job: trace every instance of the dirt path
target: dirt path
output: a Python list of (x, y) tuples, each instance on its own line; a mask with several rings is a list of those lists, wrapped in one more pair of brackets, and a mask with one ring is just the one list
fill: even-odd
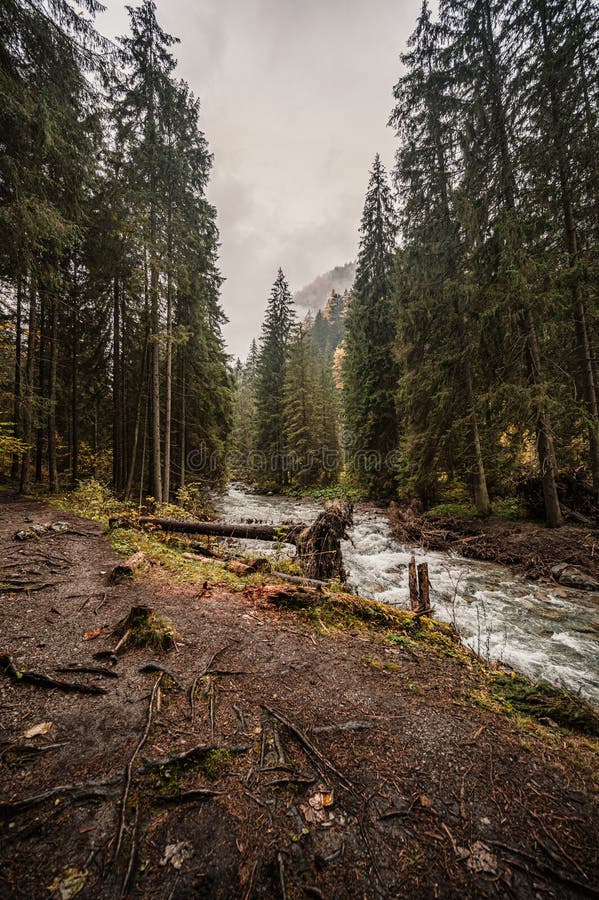
[[(476, 674), (456, 659), (390, 644), (360, 633), (322, 634), (295, 614), (273, 611), (258, 588), (235, 594), (218, 585), (179, 586), (159, 567), (132, 582), (110, 586), (107, 575), (118, 560), (96, 524), (5, 496), (0, 498), (0, 551), (6, 572), (29, 580), (30, 591), (0, 593), (1, 651), (12, 656), (18, 667), (106, 688), (104, 695), (66, 694), (0, 677), (0, 893), (3, 897), (176, 898), (578, 897), (599, 895), (598, 806), (589, 781), (588, 746), (552, 729), (525, 732), (512, 721), (475, 705)], [(153, 606), (173, 622), (180, 636), (177, 652), (128, 651), (114, 668), (117, 679), (85, 674), (57, 675), (55, 669), (69, 665), (103, 665), (93, 655), (115, 645), (112, 637), (84, 640), (86, 632), (111, 627), (137, 603)], [(12, 535), (28, 522), (68, 521), (75, 533), (54, 534), (21, 545)], [(152, 692), (154, 700), (148, 738), (133, 762), (128, 804), (121, 811), (125, 769), (146, 729)], [(10, 804), (67, 785), (88, 785), (85, 789), (59, 791), (27, 810)], [(155, 769), (146, 764), (199, 747), (207, 748), (185, 761)], [(152, 661), (169, 668), (185, 689), (179, 690), (168, 676), (139, 670)], [(193, 722), (188, 692), (194, 678), (208, 666), (212, 674), (199, 678)], [(41, 722), (53, 722), (48, 734), (24, 739), (24, 731)]]

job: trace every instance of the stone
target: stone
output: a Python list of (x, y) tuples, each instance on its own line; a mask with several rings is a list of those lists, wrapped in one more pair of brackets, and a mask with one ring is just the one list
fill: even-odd
[(581, 590), (599, 592), (599, 582), (590, 575), (578, 567), (565, 563), (554, 566), (551, 570), (551, 575), (560, 585)]

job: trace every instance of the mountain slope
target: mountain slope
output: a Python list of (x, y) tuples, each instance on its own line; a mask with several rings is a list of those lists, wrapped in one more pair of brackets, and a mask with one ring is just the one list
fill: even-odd
[(341, 294), (352, 287), (355, 276), (356, 266), (354, 262), (349, 262), (344, 265), (335, 267), (330, 271), (319, 276), (310, 283), (295, 293), (294, 298), (295, 302), (298, 306), (316, 311), (323, 308), (333, 289)]

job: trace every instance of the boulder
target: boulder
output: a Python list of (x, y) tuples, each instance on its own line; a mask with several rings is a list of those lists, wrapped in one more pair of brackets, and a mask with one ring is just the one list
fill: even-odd
[(581, 590), (599, 592), (599, 582), (586, 572), (575, 566), (565, 563), (554, 566), (551, 570), (551, 575), (560, 585)]

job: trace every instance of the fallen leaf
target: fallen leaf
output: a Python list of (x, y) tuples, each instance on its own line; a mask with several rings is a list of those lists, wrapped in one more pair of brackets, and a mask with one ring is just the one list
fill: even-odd
[(53, 882), (47, 889), (52, 892), (57, 892), (61, 900), (70, 900), (83, 890), (88, 874), (87, 870), (82, 871), (74, 867), (69, 867), (61, 875), (57, 875)]
[(470, 856), (466, 863), (469, 868), (476, 872), (484, 872), (490, 874), (496, 874), (498, 865), (497, 859), (488, 846), (480, 841), (476, 841), (470, 848)]
[(32, 727), (25, 731), (23, 736), (28, 739), (40, 735), (44, 735), (49, 732), (53, 725), (51, 721), (42, 722)]
[(418, 799), (422, 808), (431, 808), (432, 804), (429, 798), (424, 794), (420, 794)]
[(168, 845), (165, 849), (164, 855), (160, 863), (161, 866), (165, 866), (170, 863), (176, 870), (180, 869), (185, 861), (193, 856), (193, 847), (187, 842), (178, 842), (180, 843)]
[(96, 639), (97, 638), (108, 633), (105, 629), (101, 628), (96, 628), (98, 629), (93, 629), (86, 632), (83, 637), (83, 640), (87, 641)]

